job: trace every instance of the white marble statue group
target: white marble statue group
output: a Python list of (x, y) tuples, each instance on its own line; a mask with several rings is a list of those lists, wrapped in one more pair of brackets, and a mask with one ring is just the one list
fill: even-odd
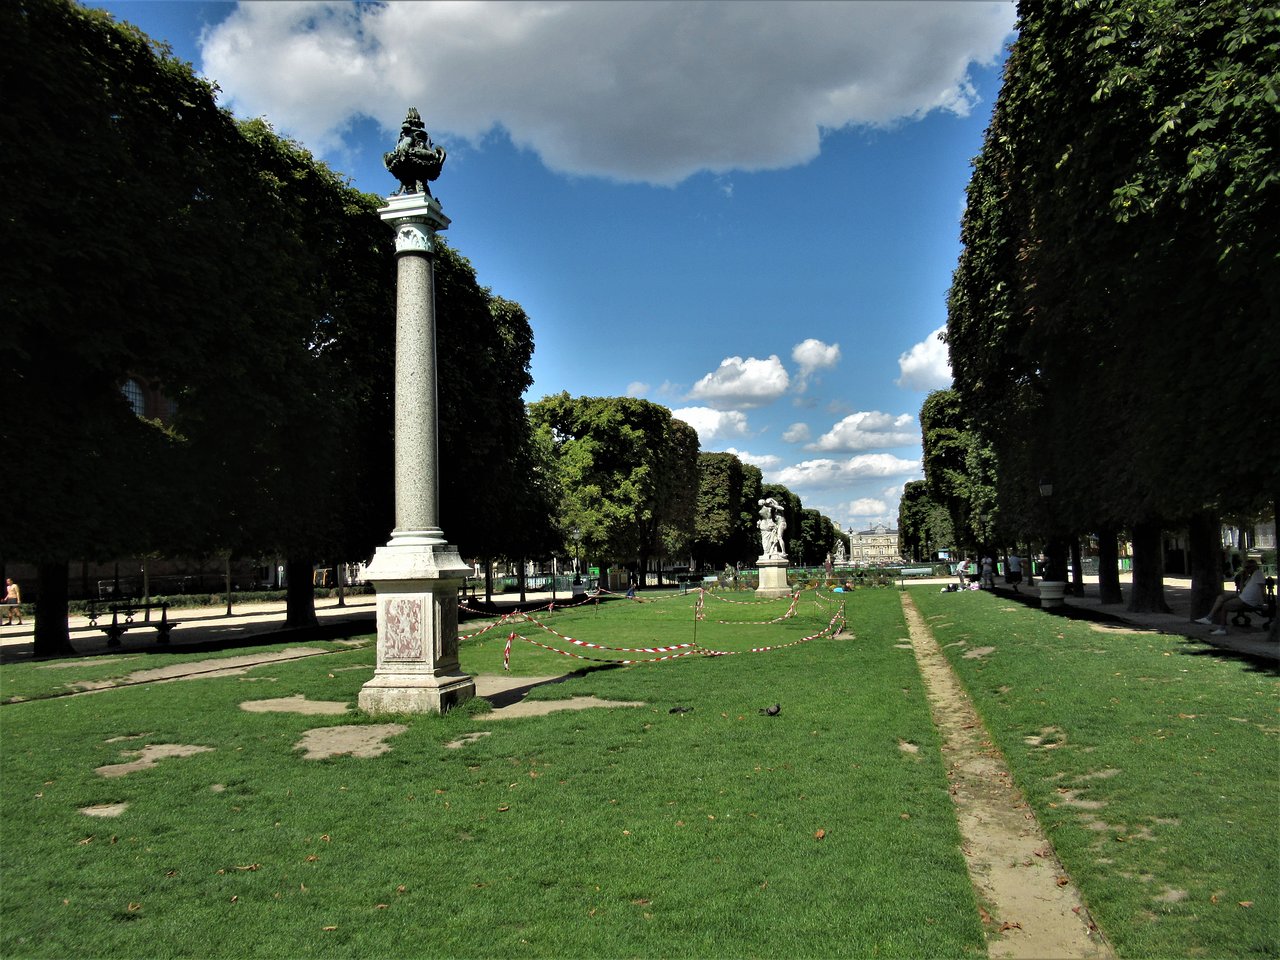
[(760, 520), (756, 523), (761, 533), (762, 547), (761, 559), (786, 559), (785, 541), (783, 536), (787, 525), (783, 506), (771, 497), (758, 500)]

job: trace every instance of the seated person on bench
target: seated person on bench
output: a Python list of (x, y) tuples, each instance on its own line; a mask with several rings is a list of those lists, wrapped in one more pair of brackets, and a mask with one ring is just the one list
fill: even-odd
[(1265, 579), (1256, 559), (1248, 558), (1241, 573), (1239, 593), (1235, 595), (1221, 594), (1217, 599), (1208, 615), (1195, 622), (1216, 626), (1210, 634), (1219, 636), (1227, 634), (1226, 626), (1228, 614), (1237, 611), (1249, 613), (1266, 613)]

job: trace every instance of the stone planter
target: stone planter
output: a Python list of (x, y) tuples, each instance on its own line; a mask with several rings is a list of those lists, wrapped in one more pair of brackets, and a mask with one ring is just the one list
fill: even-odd
[(1039, 587), (1040, 605), (1043, 608), (1059, 607), (1064, 605), (1064, 596), (1068, 583), (1061, 581), (1050, 581), (1042, 580)]

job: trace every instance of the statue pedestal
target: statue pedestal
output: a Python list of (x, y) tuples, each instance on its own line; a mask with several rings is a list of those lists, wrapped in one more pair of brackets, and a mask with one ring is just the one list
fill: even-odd
[(787, 570), (788, 562), (786, 558), (768, 559), (762, 558), (758, 560), (759, 584), (755, 592), (757, 596), (771, 598), (790, 596), (792, 591), (787, 582)]
[(402, 546), (393, 543), (379, 549), (365, 574), (377, 591), (377, 663), (374, 677), (362, 687), (358, 700), (359, 709), (370, 714), (443, 712), (475, 696), (475, 680), (461, 670), (458, 658), (458, 591), (470, 570), (451, 544), (414, 544)]

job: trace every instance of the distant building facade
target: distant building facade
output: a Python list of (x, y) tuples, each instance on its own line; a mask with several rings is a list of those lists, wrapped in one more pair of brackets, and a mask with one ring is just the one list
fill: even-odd
[(877, 524), (867, 530), (850, 533), (851, 549), (850, 561), (856, 565), (892, 562), (900, 559), (899, 531), (882, 524)]

